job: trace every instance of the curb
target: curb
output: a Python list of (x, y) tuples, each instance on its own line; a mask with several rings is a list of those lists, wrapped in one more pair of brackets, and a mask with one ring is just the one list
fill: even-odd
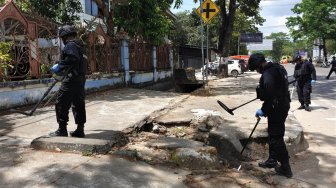
[(85, 138), (63, 137), (41, 137), (34, 139), (31, 143), (31, 147), (38, 150), (58, 151), (60, 152), (64, 151), (71, 152), (81, 152), (84, 154), (93, 154), (91, 153), (105, 154), (109, 152), (112, 148), (114, 146), (118, 144), (122, 144), (127, 140), (121, 139), (121, 140), (116, 137), (115, 139), (109, 140), (95, 139)]

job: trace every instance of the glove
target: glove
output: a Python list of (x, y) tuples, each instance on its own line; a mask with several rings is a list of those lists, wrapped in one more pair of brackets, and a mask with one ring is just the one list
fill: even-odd
[(61, 70), (61, 69), (59, 64), (55, 64), (51, 67), (50, 72), (55, 73), (55, 74), (60, 72)]
[(255, 116), (257, 117), (264, 116), (264, 112), (260, 109), (259, 108), (256, 112)]
[(311, 84), (315, 84), (316, 82), (316, 80), (311, 80)]

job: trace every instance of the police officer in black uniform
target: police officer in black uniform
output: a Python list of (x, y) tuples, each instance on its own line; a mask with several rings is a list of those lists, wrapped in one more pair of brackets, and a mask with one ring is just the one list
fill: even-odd
[(297, 81), (296, 87), (298, 95), (298, 98), (301, 105), (298, 109), (305, 109), (305, 110), (310, 112), (312, 110), (309, 106), (311, 102), (311, 98), (312, 86), (316, 81), (316, 71), (313, 65), (310, 61), (306, 60), (303, 61), (301, 56), (300, 55), (296, 55), (293, 60), (296, 63), (294, 73), (294, 77)]
[(68, 136), (67, 128), (67, 124), (69, 120), (68, 116), (70, 107), (72, 107), (72, 110), (77, 128), (75, 131), (69, 134), (73, 137), (85, 137), (84, 130), (84, 125), (86, 121), (85, 98), (85, 78), (86, 68), (85, 61), (83, 55), (83, 48), (79, 42), (75, 38), (77, 34), (76, 29), (72, 26), (66, 25), (61, 27), (59, 31), (59, 36), (62, 40), (65, 46), (62, 52), (61, 59), (58, 64), (61, 70), (61, 71), (65, 72), (65, 76), (62, 80), (62, 82), (56, 102), (55, 106), (56, 110), (56, 116), (59, 127), (56, 131), (49, 134), (51, 136)]
[(333, 71), (336, 75), (336, 58), (334, 55), (332, 58), (331, 64), (332, 66), (327, 77), (325, 78), (328, 79), (329, 79)]
[[(256, 113), (256, 117), (264, 116), (268, 118), (268, 131), (269, 153), (269, 158), (265, 161), (259, 163), (259, 166), (265, 168), (275, 168), (275, 171), (280, 175), (288, 177), (292, 177), (292, 173), (289, 161), (289, 157), (284, 140), (285, 128), (285, 123), (290, 107), (290, 95), (288, 89), (287, 71), (279, 64), (266, 61), (264, 55), (259, 53), (251, 55), (248, 62), (250, 71), (257, 70), (258, 73), (262, 74), (259, 83), (257, 90), (257, 96), (263, 103), (261, 109), (258, 109)], [(279, 161), (282, 166), (277, 166)]]

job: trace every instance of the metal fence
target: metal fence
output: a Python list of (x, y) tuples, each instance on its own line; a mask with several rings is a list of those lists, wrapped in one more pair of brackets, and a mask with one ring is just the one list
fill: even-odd
[(153, 69), (151, 54), (152, 50), (152, 45), (151, 45), (145, 41), (140, 37), (136, 37), (136, 38), (130, 40), (129, 43), (129, 56), (130, 70), (133, 71), (152, 71)]
[(95, 72), (110, 73), (118, 71), (122, 71), (121, 58), (120, 52), (121, 50), (121, 40), (116, 38), (112, 38), (106, 35), (101, 27), (97, 27), (96, 31), (90, 33), (89, 37), (88, 50), (87, 55), (88, 53), (88, 74), (91, 74)]
[(169, 48), (170, 46), (166, 44), (162, 45), (161, 45), (157, 47), (157, 69), (170, 69), (171, 67), (171, 66), (169, 62)]

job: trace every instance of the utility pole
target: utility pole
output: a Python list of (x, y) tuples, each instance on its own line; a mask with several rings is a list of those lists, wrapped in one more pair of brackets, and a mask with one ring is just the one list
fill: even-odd
[[(203, 66), (204, 64), (204, 43), (203, 28), (203, 21), (202, 16), (203, 12), (203, 8), (202, 6), (203, 0), (200, 0), (200, 14), (201, 30), (201, 48), (202, 62)], [(207, 64), (206, 66), (205, 64), (205, 75), (207, 79), (208, 68)], [(203, 82), (204, 87), (205, 85), (204, 74), (202, 74)]]

